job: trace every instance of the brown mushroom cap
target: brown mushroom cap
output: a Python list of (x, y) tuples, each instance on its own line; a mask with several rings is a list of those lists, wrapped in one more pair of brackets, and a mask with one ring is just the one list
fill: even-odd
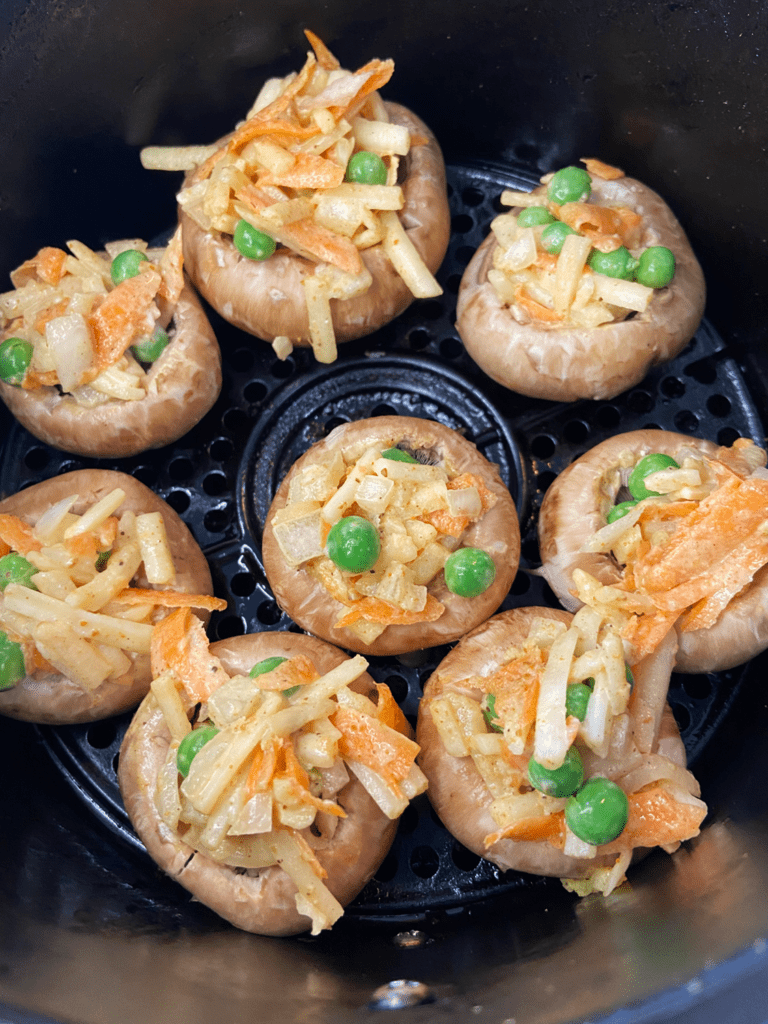
[[(468, 849), (503, 868), (562, 878), (585, 878), (598, 867), (613, 865), (616, 853), (603, 854), (588, 860), (568, 856), (545, 841), (517, 841), (503, 838), (486, 850), (484, 842), (486, 836), (499, 830), (489, 810), (494, 799), (471, 757), (453, 757), (446, 752), (430, 711), (430, 702), (448, 691), (455, 691), (479, 700), (482, 691), (470, 685), (470, 676), (491, 674), (502, 662), (509, 647), (523, 644), (535, 618), (552, 618), (569, 624), (573, 615), (567, 612), (543, 607), (526, 607), (497, 614), (464, 637), (439, 665), (426, 684), (418, 715), (417, 741), (421, 747), (418, 763), (429, 780), (428, 796), (435, 810), (448, 830)], [(663, 744), (663, 753), (685, 767), (685, 751), (668, 705), (662, 719), (655, 750)]]
[[(593, 328), (545, 326), (537, 324), (520, 325), (487, 280), (497, 242), (492, 232), (482, 243), (465, 271), (460, 287), (457, 308), (457, 328), (469, 354), (490, 377), (514, 391), (533, 397), (557, 401), (611, 398), (642, 380), (653, 365), (670, 360), (682, 350), (696, 331), (704, 311), (705, 291), (704, 276), (681, 226), (664, 201), (648, 187), (627, 177), (609, 181), (593, 178), (593, 201), (610, 206), (627, 206), (643, 216), (642, 248), (656, 244), (668, 247), (676, 258), (676, 273), (670, 285), (654, 294), (646, 311), (625, 320)], [(545, 192), (544, 185), (533, 191)]]
[(61, 393), (57, 387), (43, 387), (33, 390), (25, 390), (0, 381), (0, 396), (16, 419), (31, 433), (45, 443), (68, 452), (91, 457), (125, 457), (170, 444), (186, 434), (212, 407), (222, 387), (221, 358), (218, 343), (198, 298), (189, 285), (185, 285), (175, 308), (169, 334), (171, 342), (147, 372), (148, 392), (144, 398), (134, 401), (113, 400), (94, 407), (81, 406), (70, 395)]
[[(593, 534), (605, 524), (603, 505), (607, 499), (601, 492), (601, 482), (628, 452), (635, 461), (654, 451), (677, 458), (682, 449), (693, 450), (705, 456), (715, 458), (719, 447), (712, 442), (666, 431), (639, 430), (618, 435), (603, 442), (580, 457), (558, 476), (546, 493), (539, 517), (539, 542), (544, 575), (561, 602), (574, 611), (581, 605), (573, 594), (572, 572), (581, 567), (605, 584), (618, 581), (622, 574), (611, 555), (580, 553), (580, 549)], [(675, 671), (686, 673), (701, 673), (722, 671), (743, 663), (768, 647), (768, 567), (762, 567), (745, 589), (733, 598), (712, 627), (679, 634), (679, 646)]]
[[(491, 615), (503, 601), (516, 575), (520, 552), (520, 534), (515, 506), (495, 467), (482, 456), (475, 446), (449, 428), (432, 421), (409, 417), (384, 416), (341, 425), (297, 460), (279, 487), (268, 514), (263, 537), (263, 557), (266, 574), (278, 604), (303, 628), (329, 641), (365, 654), (380, 655), (398, 654), (454, 641)], [(360, 457), (370, 446), (379, 445), (384, 449), (401, 443), (413, 448), (433, 451), (456, 473), (476, 473), (497, 499), (496, 504), (465, 532), (461, 539), (464, 546), (481, 548), (491, 554), (496, 567), (496, 577), (490, 588), (476, 598), (462, 598), (448, 591), (441, 572), (429, 585), (429, 592), (445, 605), (445, 610), (435, 622), (406, 625), (391, 625), (368, 646), (346, 628), (336, 629), (334, 625), (346, 609), (311, 575), (303, 569), (295, 569), (286, 565), (272, 529), (273, 516), (286, 504), (291, 479), (308, 465), (324, 461), (333, 450), (340, 446), (348, 456)]]
[[(196, 594), (213, 594), (212, 583), (207, 561), (188, 528), (170, 506), (135, 478), (119, 472), (93, 469), (71, 472), (32, 486), (0, 502), (0, 513), (18, 515), (32, 526), (51, 505), (75, 492), (80, 496), (72, 511), (79, 514), (88, 506), (104, 497), (118, 486), (125, 491), (126, 497), (119, 511), (150, 512), (162, 513), (176, 570), (176, 579), (171, 587), (152, 587)], [(132, 668), (118, 679), (108, 680), (92, 692), (87, 692), (59, 673), (39, 673), (32, 677), (28, 676), (11, 689), (0, 692), (0, 715), (43, 724), (70, 724), (98, 720), (126, 710), (136, 705), (148, 691), (151, 680), (149, 656), (126, 652), (133, 662)], [(208, 614), (198, 609), (198, 616), (207, 622)]]
[[(185, 265), (199, 291), (227, 322), (271, 343), (277, 336), (287, 336), (296, 345), (310, 345), (308, 316), (302, 280), (314, 271), (314, 263), (284, 248), (265, 261), (254, 261), (241, 256), (228, 235), (203, 231), (180, 207)], [(432, 274), (438, 271), (448, 245), (450, 222), (444, 163), (440, 148), (432, 132), (416, 115), (398, 104), (385, 103), (392, 122), (428, 139), (426, 145), (415, 145), (403, 162), (406, 175), (402, 185), (406, 205), (398, 214), (407, 234)], [(367, 293), (350, 300), (331, 300), (333, 326), (338, 343), (369, 335), (399, 315), (413, 302), (413, 295), (393, 267), (380, 244), (360, 252), (362, 259), (374, 279)]]
[[(161, 821), (153, 800), (158, 773), (165, 760), (170, 737), (155, 698), (150, 694), (141, 704), (125, 736), (119, 759), (119, 781), (124, 803), (136, 831), (149, 852), (162, 869), (223, 918), (246, 931), (270, 935), (291, 935), (310, 929), (310, 920), (295, 909), (296, 887), (288, 875), (277, 866), (261, 870), (255, 877), (220, 864), (194, 851)], [(348, 816), (340, 820), (328, 845), (314, 851), (329, 875), (324, 883), (343, 906), (350, 902), (373, 875), (387, 854), (395, 835), (397, 823), (384, 815), (354, 775), (336, 797)], [(300, 653), (307, 655), (322, 675), (348, 658), (343, 652), (313, 637), (283, 632), (239, 636), (210, 646), (231, 674), (247, 674), (254, 664), (269, 656), (293, 657)], [(374, 691), (374, 682), (366, 672), (352, 687), (368, 695)]]

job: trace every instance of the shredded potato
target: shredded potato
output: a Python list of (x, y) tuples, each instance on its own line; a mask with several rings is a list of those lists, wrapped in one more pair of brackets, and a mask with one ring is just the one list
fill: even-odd
[[(33, 646), (24, 650), (26, 672), (33, 677), (38, 672), (56, 670), (89, 692), (106, 681), (120, 679), (132, 666), (131, 654), (150, 654), (153, 627), (149, 619), (155, 611), (168, 603), (222, 609), (226, 602), (208, 596), (140, 588), (130, 586), (141, 568), (163, 567), (155, 583), (171, 583), (176, 575), (161, 513), (136, 516), (130, 509), (115, 517), (127, 495), (118, 487), (78, 515), (71, 512), (80, 496), (70, 495), (45, 512), (33, 528), (12, 514), (0, 515), (0, 536), (7, 550), (21, 554), (38, 570), (31, 578), (30, 587), (14, 581), (7, 585), (0, 602), (0, 628), (12, 639), (17, 636), (33, 640)], [(136, 606), (122, 610), (120, 602)]]
[[(388, 625), (437, 621), (445, 606), (428, 592), (428, 585), (441, 571), (465, 530), (495, 504), (496, 499), (476, 474), (454, 474), (446, 464), (433, 465), (383, 458), (379, 448), (369, 448), (355, 460), (338, 451), (326, 466), (309, 465), (292, 480), (287, 503), (274, 517), (271, 527), (286, 564), (309, 571), (347, 609), (336, 622), (336, 628), (351, 628), (364, 643), (372, 643)], [(357, 574), (341, 571), (324, 552), (328, 530), (344, 516), (354, 513), (374, 523), (381, 539), (380, 556), (370, 573)]]
[[(224, 142), (214, 147), (150, 147), (142, 151), (142, 164), (159, 169), (185, 169), (192, 172), (177, 201), (204, 231), (216, 230), (231, 236), (241, 218), (316, 265), (315, 273), (304, 280), (311, 343), (318, 362), (333, 362), (336, 357), (336, 346), (329, 300), (352, 298), (352, 294), (337, 294), (332, 279), (324, 272), (329, 266), (356, 277), (364, 271), (358, 252), (379, 244), (415, 297), (439, 296), (443, 292), (405, 232), (396, 212), (404, 206), (403, 192), (397, 184), (398, 163), (420, 139), (414, 139), (405, 127), (390, 123), (378, 90), (388, 82), (395, 68), (392, 61), (373, 60), (355, 73), (344, 70), (314, 33), (305, 32), (313, 49), (300, 73), (266, 82), (246, 118)], [(381, 157), (388, 177), (382, 186), (344, 182), (350, 156), (364, 150)], [(369, 274), (361, 289), (366, 292), (372, 283)]]
[(386, 816), (394, 819), (402, 813), (409, 800), (426, 789), (426, 779), (414, 762), (420, 748), (410, 737), (387, 723), (405, 724), (392, 710), (394, 701), (386, 685), (378, 685), (378, 704), (348, 688), (366, 669), (367, 661), (358, 654), (319, 677), (310, 659), (302, 654), (257, 677), (229, 676), (222, 667), (194, 728), (210, 725), (214, 716), (218, 732), (197, 752), (183, 779), (176, 769), (176, 745), (191, 731), (187, 710), (200, 698), (194, 681), (201, 660), (214, 658), (207, 650), (197, 650), (193, 624), (179, 610), (157, 627), (153, 651), (153, 691), (174, 741), (154, 797), (160, 817), (190, 846), (223, 865), (254, 869), (279, 864), (297, 885), (296, 908), (311, 918), (313, 935), (331, 926), (344, 911), (323, 883), (326, 873), (306, 840), (319, 812), (340, 819), (347, 815), (335, 798), (353, 772)]

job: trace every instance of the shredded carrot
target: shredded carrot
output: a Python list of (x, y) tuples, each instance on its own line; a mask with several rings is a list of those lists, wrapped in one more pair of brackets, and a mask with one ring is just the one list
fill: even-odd
[(304, 33), (306, 37), (313, 49), (319, 66), (326, 70), (334, 70), (339, 68), (340, 64), (337, 59), (315, 33), (308, 29), (304, 29)]
[(289, 780), (291, 797), (298, 803), (311, 804), (318, 810), (328, 813), (337, 817), (346, 817), (346, 812), (335, 801), (325, 800), (314, 796), (309, 789), (309, 776), (296, 756), (291, 740), (287, 737), (278, 748), (274, 778)]
[(535, 722), (541, 675), (546, 664), (546, 653), (537, 646), (533, 646), (516, 657), (504, 663), (491, 675), (482, 681), (483, 688), (495, 697), (494, 707), (500, 719), (512, 727), (518, 740), (526, 741)]
[(272, 691), (281, 691), (310, 683), (319, 677), (312, 661), (305, 655), (299, 654), (279, 665), (269, 672), (254, 677), (254, 684), (260, 689)]
[(275, 185), (300, 189), (306, 188), (315, 189), (336, 187), (344, 181), (345, 168), (337, 163), (324, 157), (309, 153), (300, 152), (295, 155), (294, 164), (287, 170), (281, 173), (263, 173), (259, 178), (259, 184), (263, 186), (270, 185)]
[(516, 822), (485, 837), (484, 843), (486, 850), (502, 839), (510, 839), (514, 841), (549, 841), (552, 845), (562, 848), (565, 840), (565, 828), (564, 811), (554, 813), (530, 817)]
[(615, 180), (624, 177), (624, 173), (621, 169), (607, 164), (596, 158), (580, 158), (581, 162), (585, 165), (586, 169), (591, 176), (598, 177), (607, 180)]
[[(277, 752), (280, 741), (273, 737), (259, 745), (255, 748), (253, 758), (246, 781), (246, 790), (248, 799), (258, 792), (264, 792), (270, 785), (277, 761)], [(263, 744), (266, 743), (266, 750)]]
[(88, 531), (68, 538), (64, 542), (64, 547), (69, 553), (77, 558), (88, 558), (95, 563), (98, 553), (98, 549), (97, 538), (93, 532)]
[(64, 251), (53, 247), (44, 247), (31, 259), (27, 260), (12, 271), (10, 277), (15, 288), (21, 288), (31, 281), (38, 280), (49, 285), (57, 285), (63, 275), (63, 270), (67, 255)]
[(170, 613), (153, 628), (151, 643), (151, 665), (153, 678), (168, 670), (173, 671), (193, 701), (202, 701), (207, 699), (227, 676), (219, 659), (209, 651), (208, 640), (201, 620), (194, 615), (189, 608), (179, 608)]
[(338, 745), (339, 754), (346, 759), (360, 762), (378, 773), (394, 790), (408, 776), (420, 748), (415, 741), (384, 725), (377, 719), (351, 708), (341, 706), (330, 718), (331, 723), (343, 734)]
[(390, 59), (384, 61), (374, 59), (354, 73), (361, 79), (361, 85), (356, 94), (344, 104), (328, 107), (337, 122), (342, 117), (349, 116), (359, 110), (370, 95), (383, 87), (390, 79), (394, 71), (394, 61)]
[(620, 836), (611, 843), (600, 847), (600, 853), (618, 852), (623, 848), (650, 847), (684, 841), (697, 835), (707, 809), (698, 805), (677, 802), (669, 791), (662, 786), (654, 786), (628, 796), (629, 812), (628, 822)]
[(162, 254), (159, 266), (162, 277), (158, 293), (169, 305), (175, 307), (184, 287), (183, 258), (181, 226), (178, 226)]
[(385, 625), (404, 625), (422, 622), (433, 622), (437, 620), (444, 610), (444, 606), (435, 597), (428, 593), (425, 608), (420, 612), (406, 611), (376, 597), (365, 597), (353, 603), (349, 611), (335, 623), (334, 629), (342, 628), (360, 620), (378, 623)]
[(118, 361), (139, 333), (151, 333), (148, 315), (162, 281), (159, 269), (148, 263), (144, 263), (139, 274), (120, 283), (109, 293), (99, 307), (87, 318), (94, 344), (95, 365), (91, 379)]
[(36, 332), (44, 335), (46, 326), (51, 320), (66, 314), (69, 304), (69, 299), (67, 298), (58, 303), (48, 307), (40, 313), (34, 322), (33, 327)]
[(152, 604), (163, 607), (180, 608), (196, 608), (211, 611), (224, 611), (228, 605), (226, 601), (209, 595), (191, 594), (184, 592), (155, 590), (151, 589), (129, 587), (119, 592), (114, 599), (118, 603), (127, 605)]
[(383, 724), (411, 739), (413, 738), (413, 731), (404, 714), (395, 700), (389, 687), (385, 684), (376, 684), (378, 693), (377, 714), (379, 721)]
[(9, 549), (25, 556), (29, 551), (37, 551), (42, 548), (42, 544), (34, 535), (32, 527), (15, 515), (6, 513), (0, 515), (0, 539), (9, 546)]
[(527, 294), (523, 285), (518, 285), (515, 291), (515, 302), (523, 308), (531, 317), (534, 320), (547, 323), (554, 323), (559, 322), (563, 319), (562, 314), (556, 312), (533, 299)]
[(58, 382), (58, 376), (56, 371), (48, 371), (42, 372), (29, 368), (25, 375), (21, 385), (23, 390), (34, 390), (41, 387), (50, 386), (55, 386)]

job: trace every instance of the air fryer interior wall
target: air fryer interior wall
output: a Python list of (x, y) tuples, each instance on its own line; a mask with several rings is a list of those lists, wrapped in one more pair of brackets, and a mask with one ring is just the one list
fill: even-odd
[[(128, 467), (178, 507), (215, 563), (217, 591), (241, 598), (215, 629), (289, 628), (258, 576), (258, 549), (242, 540), (258, 534), (266, 495), (311, 433), (374, 407), (456, 418), (507, 467), (529, 541), (523, 557), (534, 566), (533, 513), (550, 476), (603, 434), (652, 423), (728, 439), (737, 431), (763, 441), (768, 400), (764, 321), (766, 312), (765, 81), (754, 72), (768, 33), (752, 4), (510, 4), (394, 3), (373, 15), (351, 3), (233, 6), (226, 2), (175, 4), (93, 2), (75, 7), (6, 3), (0, 63), (4, 160), (0, 229), (0, 278), (41, 246), (78, 238), (95, 247), (115, 236), (155, 237), (173, 224), (176, 176), (143, 172), (137, 157), (141, 145), (211, 141), (243, 115), (264, 77), (293, 70), (303, 57), (302, 27), (313, 27), (348, 67), (392, 55), (397, 72), (385, 95), (413, 107), (435, 131), (452, 169), (454, 227), (440, 303), (417, 303), (394, 327), (344, 349), (338, 366), (321, 372), (304, 353), (277, 365), (266, 345), (222, 327), (227, 392), (207, 419), (176, 447), (131, 462)], [(674, 684), (679, 718), (712, 815), (701, 837), (672, 858), (653, 856), (633, 871), (630, 889), (577, 903), (554, 882), (530, 880), (496, 889), (488, 898), (383, 911), (353, 912), (328, 937), (275, 940), (239, 934), (186, 896), (120, 833), (120, 820), (101, 791), (85, 803), (89, 784), (66, 759), (84, 749), (108, 751), (83, 771), (98, 786), (110, 769), (114, 733), (58, 740), (29, 726), (0, 720), (3, 840), (0, 844), (0, 1018), (99, 1022), (244, 1020), (351, 1021), (392, 1005), (400, 1019), (558, 1024), (626, 1009), (620, 1020), (659, 1020), (690, 1012), (699, 1021), (762, 1021), (768, 974), (761, 966), (767, 915), (768, 838), (761, 747), (768, 712), (761, 692), (768, 658), (723, 679)], [(508, 173), (530, 178), (589, 154), (617, 164), (661, 192), (681, 219), (708, 276), (708, 322), (691, 350), (617, 402), (561, 407), (519, 400), (484, 379), (460, 350), (452, 324), (456, 279), (492, 214), (492, 192)], [(3, 493), (75, 466), (8, 423), (2, 461)], [(382, 667), (399, 677), (406, 709), (413, 713), (429, 659)], [(411, 381), (434, 375), (439, 396), (423, 395)], [(541, 592), (519, 590), (511, 603), (535, 603)], [(297, 401), (306, 381), (314, 397), (308, 408)]]

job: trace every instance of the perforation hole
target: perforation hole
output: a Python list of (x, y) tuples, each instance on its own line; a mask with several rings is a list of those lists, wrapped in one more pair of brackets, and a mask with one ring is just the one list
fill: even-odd
[(260, 622), (265, 625), (275, 625), (279, 622), (282, 615), (281, 610), (275, 601), (264, 601), (257, 607), (257, 617)]
[(719, 418), (724, 418), (730, 414), (732, 407), (730, 400), (720, 394), (716, 394), (709, 397), (706, 404), (709, 412), (713, 415)]
[(415, 351), (420, 351), (426, 348), (430, 343), (431, 337), (428, 331), (422, 328), (418, 328), (411, 331), (408, 335), (408, 343), (411, 349)]
[(440, 353), (444, 358), (455, 359), (463, 352), (463, 345), (459, 339), (451, 337), (443, 340), (439, 346)]
[(684, 371), (686, 375), (691, 377), (700, 384), (709, 385), (713, 384), (717, 378), (717, 369), (711, 360), (708, 358), (691, 363), (687, 366)]
[(484, 199), (484, 193), (475, 187), (467, 187), (461, 191), (461, 198), (464, 204), (471, 207), (475, 207), (481, 205)]
[(270, 366), (270, 371), (275, 378), (283, 380), (291, 376), (296, 368), (293, 359), (290, 357), (284, 360), (277, 360)]
[(384, 681), (389, 688), (395, 700), (400, 703), (406, 699), (408, 688), (407, 680), (399, 675), (388, 675)]
[(169, 493), (166, 498), (167, 503), (180, 515), (184, 513), (189, 509), (191, 501), (189, 494), (184, 491), (178, 490), (174, 490)]
[(412, 852), (410, 858), (410, 866), (412, 871), (417, 877), (425, 879), (434, 876), (439, 869), (439, 857), (433, 848), (429, 846), (418, 846)]
[(268, 389), (262, 381), (252, 381), (243, 388), (243, 395), (246, 401), (252, 404), (259, 404), (265, 399), (268, 393)]
[(458, 869), (463, 872), (471, 872), (476, 868), (481, 858), (458, 842), (453, 842), (451, 849), (451, 860)]
[(673, 377), (668, 377), (661, 382), (660, 389), (665, 396), (677, 399), (682, 397), (685, 393), (685, 385), (679, 378)]
[(226, 508), (221, 508), (208, 511), (204, 516), (203, 523), (205, 528), (210, 532), (215, 533), (224, 531), (230, 520), (230, 515)]
[(697, 431), (699, 426), (699, 419), (694, 413), (688, 410), (682, 410), (674, 415), (674, 423), (677, 429), (683, 433), (693, 433)]
[(531, 440), (530, 444), (531, 452), (534, 457), (538, 459), (545, 460), (550, 458), (554, 455), (556, 448), (555, 440), (551, 437), (546, 435), (538, 435)]
[(243, 620), (238, 616), (228, 616), (218, 621), (216, 628), (216, 634), (219, 640), (227, 639), (232, 637), (244, 635), (246, 631), (246, 626)]
[(168, 465), (168, 474), (171, 479), (176, 480), (187, 480), (194, 474), (195, 470), (193, 462), (186, 458), (176, 458)]
[(470, 231), (471, 231), (474, 226), (474, 221), (472, 217), (466, 214), (458, 214), (452, 218), (451, 223), (452, 232), (458, 234), (465, 234)]
[(698, 700), (702, 700), (708, 698), (712, 691), (712, 685), (710, 679), (705, 675), (685, 675), (682, 682), (683, 688), (686, 694), (693, 699)]
[(206, 494), (213, 496), (222, 494), (228, 490), (228, 483), (226, 475), (223, 473), (214, 471), (207, 474), (203, 480), (203, 489)]
[(26, 453), (24, 457), (24, 463), (30, 470), (37, 471), (42, 470), (47, 464), (49, 460), (49, 452), (43, 448), (31, 448)]
[(88, 728), (87, 735), (88, 743), (93, 747), (97, 749), (107, 749), (117, 740), (117, 729), (113, 720), (105, 720), (93, 723)]
[(230, 582), (230, 590), (233, 595), (240, 597), (246, 597), (251, 595), (255, 591), (256, 582), (252, 574), (248, 572), (239, 572), (233, 576)]

